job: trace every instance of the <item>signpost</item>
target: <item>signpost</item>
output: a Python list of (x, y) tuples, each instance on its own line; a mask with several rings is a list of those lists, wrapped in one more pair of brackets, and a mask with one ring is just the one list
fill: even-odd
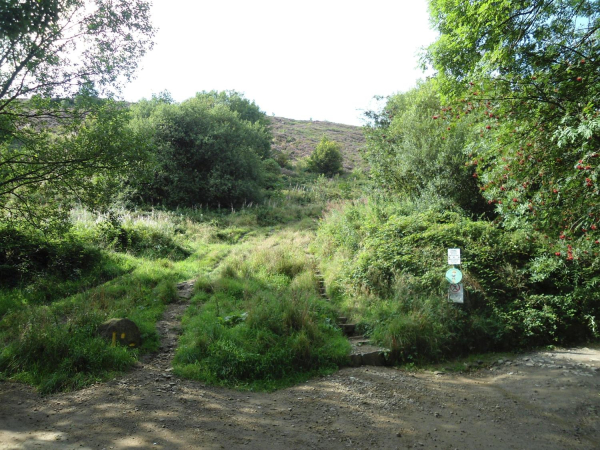
[[(463, 285), (461, 282), (463, 276), (461, 271), (457, 267), (453, 267), (446, 271), (446, 280), (450, 283), (448, 291), (448, 300), (457, 303), (464, 303), (464, 290)], [(447, 249), (448, 253), (448, 264), (453, 266), (461, 264), (461, 258), (460, 249), (456, 248)]]

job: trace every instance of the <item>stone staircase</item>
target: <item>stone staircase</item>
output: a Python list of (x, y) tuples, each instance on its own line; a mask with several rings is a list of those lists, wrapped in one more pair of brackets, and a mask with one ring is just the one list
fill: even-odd
[[(348, 317), (338, 317), (338, 321), (337, 325), (341, 328), (351, 345), (350, 362), (350, 367), (356, 367), (364, 365), (375, 366), (383, 366), (388, 364), (387, 359), (388, 350), (373, 344), (368, 338), (362, 335), (356, 335), (356, 324), (348, 322)], [(328, 299), (324, 277), (319, 270), (315, 263), (315, 276), (317, 283), (317, 289), (321, 297)]]
[(348, 323), (348, 317), (338, 317), (338, 325), (351, 344), (350, 363), (351, 368), (365, 365), (372, 366), (383, 366), (388, 365), (387, 356), (389, 350), (383, 348), (373, 344), (370, 339), (362, 335), (356, 335), (356, 324)]

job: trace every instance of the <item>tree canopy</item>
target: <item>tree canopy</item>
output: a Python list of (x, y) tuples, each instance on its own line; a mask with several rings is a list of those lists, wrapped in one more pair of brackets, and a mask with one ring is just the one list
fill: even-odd
[(600, 218), (598, 207), (598, 151), (600, 147), (600, 59), (600, 1), (580, 0), (461, 1), (457, 0), (430, 0), (431, 20), (441, 33), (439, 38), (428, 50), (426, 61), (437, 70), (446, 104), (439, 116), (450, 125), (471, 116), (478, 117), (472, 133), (475, 139), (467, 149), (473, 172), (490, 204), (494, 204), (508, 226), (528, 226), (545, 231), (549, 237), (563, 243), (566, 254), (572, 254), (567, 240), (577, 240), (581, 243), (598, 241), (597, 223)]
[(309, 171), (325, 175), (330, 177), (343, 172), (343, 165), (342, 167), (343, 157), (341, 151), (341, 144), (323, 136), (321, 140), (307, 160), (307, 167)]
[(130, 168), (142, 153), (143, 143), (127, 127), (127, 113), (123, 105), (105, 99), (118, 91), (121, 85), (132, 77), (140, 59), (152, 46), (154, 31), (149, 18), (149, 2), (141, 0), (10, 0), (0, 3), (0, 213), (3, 220), (14, 221), (23, 220), (43, 229), (65, 215), (69, 204), (75, 199), (94, 205), (107, 196), (108, 181)]
[(233, 206), (260, 199), (264, 178), (263, 161), (269, 157), (271, 136), (258, 116), (255, 121), (245, 120), (239, 111), (259, 111), (257, 107), (237, 93), (202, 92), (178, 105), (165, 96), (139, 102), (134, 108), (134, 125), (141, 133), (152, 136), (155, 165), (149, 183), (137, 186), (139, 197), (145, 202), (173, 207), (202, 205), (207, 206)]
[(370, 123), (365, 129), (367, 144), (364, 155), (370, 166), (370, 176), (374, 182), (388, 193), (411, 197), (444, 197), (467, 212), (478, 215), (488, 209), (469, 168), (464, 165), (469, 159), (463, 152), (463, 148), (470, 140), (470, 121), (463, 121), (449, 126), (438, 119), (441, 106), (438, 83), (435, 79), (420, 83), (412, 90), (390, 96), (381, 111), (369, 111), (366, 116), (370, 118)]
[(5, 108), (14, 100), (20, 97), (38, 95), (45, 97), (70, 97), (80, 91), (81, 86), (91, 83), (100, 95), (105, 95), (119, 88), (122, 82), (130, 80), (141, 57), (151, 48), (154, 30), (149, 21), (149, 1), (138, 0), (7, 0), (0, 5), (0, 112), (4, 112)]

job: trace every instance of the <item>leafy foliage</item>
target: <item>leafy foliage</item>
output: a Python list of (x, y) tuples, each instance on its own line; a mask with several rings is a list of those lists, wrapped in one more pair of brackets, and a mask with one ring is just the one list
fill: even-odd
[(266, 128), (268, 128), (270, 124), (270, 120), (254, 101), (250, 101), (244, 97), (244, 95), (235, 91), (204, 91), (197, 94), (197, 97), (201, 98), (209, 104), (213, 106), (218, 105), (224, 105), (234, 112), (238, 113), (240, 119), (250, 122), (254, 124), (257, 123)]
[[(152, 135), (155, 161), (154, 173), (148, 183), (137, 187), (139, 196), (147, 203), (180, 206), (208, 205), (216, 207), (222, 205), (228, 207), (259, 199), (265, 180), (263, 161), (270, 155), (270, 135), (258, 118), (255, 122), (242, 119), (239, 109), (251, 117), (257, 110), (254, 104), (242, 99), (240, 95), (229, 93), (225, 96), (213, 92), (200, 94), (180, 104), (175, 104), (160, 98), (142, 101), (133, 108), (135, 116), (134, 125), (140, 132)], [(227, 99), (231, 99), (231, 103), (236, 110), (231, 109)]]
[[(43, 97), (70, 97), (79, 92), (82, 86), (93, 85), (101, 94), (105, 94), (125, 80), (130, 79), (137, 66), (138, 61), (152, 45), (154, 30), (149, 21), (150, 2), (142, 0), (97, 0), (93, 2), (81, 0), (7, 0), (0, 5), (0, 103), (0, 114), (12, 116), (5, 108), (18, 97), (37, 95)], [(51, 117), (54, 111), (40, 111), (37, 115)]]
[(469, 150), (477, 177), (490, 204), (494, 204), (510, 227), (532, 227), (542, 230), (556, 241), (572, 239), (585, 251), (590, 251), (589, 243), (596, 241), (598, 213), (597, 160), (600, 143), (598, 115), (600, 110), (599, 99), (598, 61), (600, 20), (600, 3), (596, 1), (527, 1), (511, 2), (432, 0), (431, 5), (432, 20), (441, 33), (440, 38), (429, 49), (427, 59), (437, 70), (448, 102), (452, 102), (461, 118), (466, 114), (477, 114), (479, 141), (474, 141)]
[(309, 171), (325, 175), (330, 177), (343, 172), (343, 168), (342, 164), (343, 158), (341, 151), (341, 145), (334, 141), (329, 140), (326, 136), (323, 136), (321, 140), (307, 160), (307, 168)]
[[(4, 221), (11, 222), (16, 225), (25, 221), (35, 228), (52, 230), (66, 222), (68, 213), (75, 201), (93, 208), (104, 208), (109, 205), (122, 175), (135, 173), (145, 160), (146, 141), (142, 135), (136, 133), (128, 126), (129, 116), (128, 111), (120, 105), (111, 101), (98, 101), (91, 104), (92, 99), (82, 99), (78, 106), (73, 108), (72, 113), (81, 113), (82, 117), (76, 119), (72, 117), (50, 129), (13, 122), (9, 123), (12, 130), (0, 142), (0, 210)], [(29, 103), (43, 109), (55, 107), (54, 101), (37, 100)], [(85, 113), (81, 108), (92, 107)]]
[[(597, 282), (598, 258), (566, 262), (549, 252), (540, 235), (521, 231), (505, 231), (486, 221), (474, 221), (459, 213), (443, 211), (436, 204), (421, 210), (406, 203), (386, 203), (358, 204), (330, 212), (320, 229), (315, 248), (338, 269), (331, 274), (327, 284), (335, 288), (334, 295), (338, 300), (346, 303), (354, 315), (361, 319), (364, 331), (389, 346), (398, 360), (437, 359), (462, 352), (521, 347), (553, 343), (563, 344), (597, 337), (595, 318), (600, 313), (598, 292), (593, 287)], [(461, 248), (463, 278), (467, 299), (464, 311), (458, 311), (446, 301), (448, 285), (443, 276), (447, 268), (446, 248)]]
[(376, 185), (392, 195), (413, 196), (442, 196), (470, 213), (480, 214), (489, 210), (483, 198), (480, 194), (476, 180), (472, 176), (472, 171), (464, 165), (469, 160), (462, 150), (470, 138), (470, 122), (466, 120), (447, 127), (439, 115), (441, 104), (438, 92), (438, 84), (434, 79), (421, 83), (415, 88), (405, 93), (400, 93), (390, 97), (381, 111), (370, 111), (366, 114), (371, 123), (365, 128), (368, 143), (364, 156), (370, 167), (370, 175)]
[(149, 22), (149, 3), (141, 0), (128, 1), (42, 0), (3, 1), (0, 7), (0, 213), (3, 221), (27, 222), (33, 227), (51, 230), (62, 224), (74, 198), (91, 206), (104, 205), (113, 185), (111, 179), (130, 169), (142, 147), (126, 126), (126, 112), (115, 103), (98, 100), (100, 96), (110, 96), (118, 91), (123, 82), (131, 78), (139, 60), (152, 45), (154, 30)]

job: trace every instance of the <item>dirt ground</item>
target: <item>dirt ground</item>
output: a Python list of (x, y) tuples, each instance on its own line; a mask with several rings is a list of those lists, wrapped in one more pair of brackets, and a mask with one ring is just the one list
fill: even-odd
[(473, 449), (493, 448), (498, 449), (600, 449), (600, 350), (596, 348), (577, 348), (527, 354), (467, 374), (436, 372), (410, 372), (395, 368), (369, 367), (347, 368), (327, 377), (315, 379), (298, 386), (272, 393), (237, 392), (177, 378), (171, 374), (170, 363), (176, 343), (178, 319), (185, 307), (184, 303), (173, 305), (159, 324), (163, 345), (159, 353), (149, 358), (132, 371), (114, 380), (75, 392), (41, 397), (29, 387), (13, 383), (0, 383), (0, 449), (288, 449), (385, 449), (408, 448)]

